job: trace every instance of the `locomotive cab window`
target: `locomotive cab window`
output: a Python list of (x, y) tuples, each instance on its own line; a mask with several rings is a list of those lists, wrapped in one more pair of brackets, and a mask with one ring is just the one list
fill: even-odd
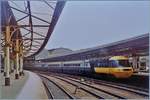
[(116, 60), (110, 60), (109, 62), (109, 66), (112, 67), (118, 67), (118, 64)]
[(119, 65), (125, 67), (130, 67), (131, 66), (128, 60), (118, 60)]

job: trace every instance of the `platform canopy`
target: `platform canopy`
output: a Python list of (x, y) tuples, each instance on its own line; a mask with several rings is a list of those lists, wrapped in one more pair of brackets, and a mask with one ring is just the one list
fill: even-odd
[(48, 41), (53, 31), (55, 26), (64, 7), (65, 3), (65, 1), (57, 0), (59, 1), (51, 0), (36, 0), (38, 1), (32, 0), (12, 0), (6, 1), (8, 0), (2, 0), (1, 3), (1, 20), (2, 28), (1, 26), (2, 33), (1, 31), (2, 37), (1, 42), (2, 48), (5, 44), (4, 38), (5, 36), (6, 30), (6, 26), (10, 26), (11, 32), (11, 37), (12, 35), (11, 41), (15, 40), (17, 37), (23, 44), (23, 52), (25, 57), (33, 57), (37, 54), (44, 48)]
[(70, 53), (64, 54), (57, 54), (53, 56), (46, 59), (39, 59), (39, 61), (50, 62), (61, 61), (78, 60), (82, 60), (98, 58), (103, 58), (107, 57), (105, 58), (112, 56), (124, 55), (125, 56), (148, 56), (149, 54), (149, 33), (145, 33), (147, 34), (139, 35), (141, 36), (134, 37), (127, 39), (115, 42), (108, 44), (103, 45), (91, 48), (83, 49), (75, 51)]

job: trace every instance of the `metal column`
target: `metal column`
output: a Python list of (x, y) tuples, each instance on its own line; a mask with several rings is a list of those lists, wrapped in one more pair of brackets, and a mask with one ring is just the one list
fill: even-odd
[(23, 55), (24, 57), (23, 50), (23, 42), (21, 40), (20, 47), (20, 75), (24, 75), (23, 68)]
[(6, 59), (5, 63), (6, 71), (5, 82), (5, 86), (9, 86), (10, 84), (10, 51), (9, 53), (10, 45), (10, 27), (8, 26), (6, 26), (6, 30), (5, 39), (5, 45), (6, 53), (5, 51), (6, 55)]
[(133, 66), (134, 72), (139, 72), (139, 65), (138, 67), (139, 57), (138, 56), (134, 56), (133, 59), (132, 64), (133, 62)]
[(16, 39), (16, 52), (15, 50), (16, 54), (16, 70), (15, 79), (19, 79), (19, 41), (20, 40)]
[(20, 77), (23, 73), (23, 57), (21, 55), (20, 60)]
[[(4, 50), (4, 76), (6, 76), (6, 50)], [(5, 47), (4, 46), (4, 48), (5, 48)]]
[(11, 73), (15, 72), (14, 71), (14, 60), (12, 58), (11, 63)]

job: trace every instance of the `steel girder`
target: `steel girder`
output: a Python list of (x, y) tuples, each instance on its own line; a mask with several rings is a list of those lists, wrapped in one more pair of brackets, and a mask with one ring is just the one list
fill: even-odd
[[(1, 21), (2, 27), (1, 25), (2, 35), (1, 43), (2, 47), (5, 45), (4, 38), (6, 26), (11, 26), (11, 34), (13, 34), (11, 39), (13, 45), (13, 41), (15, 41), (16, 37), (21, 41), (22, 41), (24, 52), (25, 57), (33, 57), (37, 54), (44, 48), (48, 41), (53, 31), (55, 26), (64, 7), (65, 3), (65, 1), (45, 1), (47, 0), (39, 1), (26, 0), (22, 1), (15, 1), (11, 0), (13, 1), (1, 1)], [(34, 13), (34, 7), (36, 7), (37, 6), (33, 4), (38, 2), (39, 2), (40, 5), (40, 2), (42, 6), (39, 6), (39, 12), (37, 13), (43, 13), (44, 11), (41, 12), (40, 9), (43, 6), (43, 9), (49, 13), (51, 13), (47, 16), (45, 17), (49, 20), (45, 20), (47, 19), (40, 17), (42, 16), (41, 14), (39, 15)], [(47, 32), (44, 32), (44, 35), (41, 31), (40, 28), (47, 28)], [(18, 6), (19, 4), (23, 6), (22, 8)], [(18, 13), (20, 13), (19, 17), (18, 14)], [(29, 23), (24, 23), (24, 22), (28, 22)], [(40, 31), (37, 30), (39, 29)], [(47, 10), (46, 8), (47, 6)], [(40, 24), (41, 23), (43, 24)]]

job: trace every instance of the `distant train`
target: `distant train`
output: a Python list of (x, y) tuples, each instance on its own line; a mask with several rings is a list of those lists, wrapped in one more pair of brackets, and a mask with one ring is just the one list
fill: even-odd
[(102, 74), (113, 76), (117, 78), (129, 78), (133, 73), (133, 69), (129, 62), (129, 61), (128, 57), (122, 56), (113, 56), (108, 59), (104, 59), (90, 60), (86, 60), (72, 61), (56, 62), (49, 62), (41, 64), (41, 67), (44, 67), (47, 71), (54, 72), (64, 73), (71, 74), (79, 74), (77, 75), (82, 74), (86, 75), (95, 74)]

